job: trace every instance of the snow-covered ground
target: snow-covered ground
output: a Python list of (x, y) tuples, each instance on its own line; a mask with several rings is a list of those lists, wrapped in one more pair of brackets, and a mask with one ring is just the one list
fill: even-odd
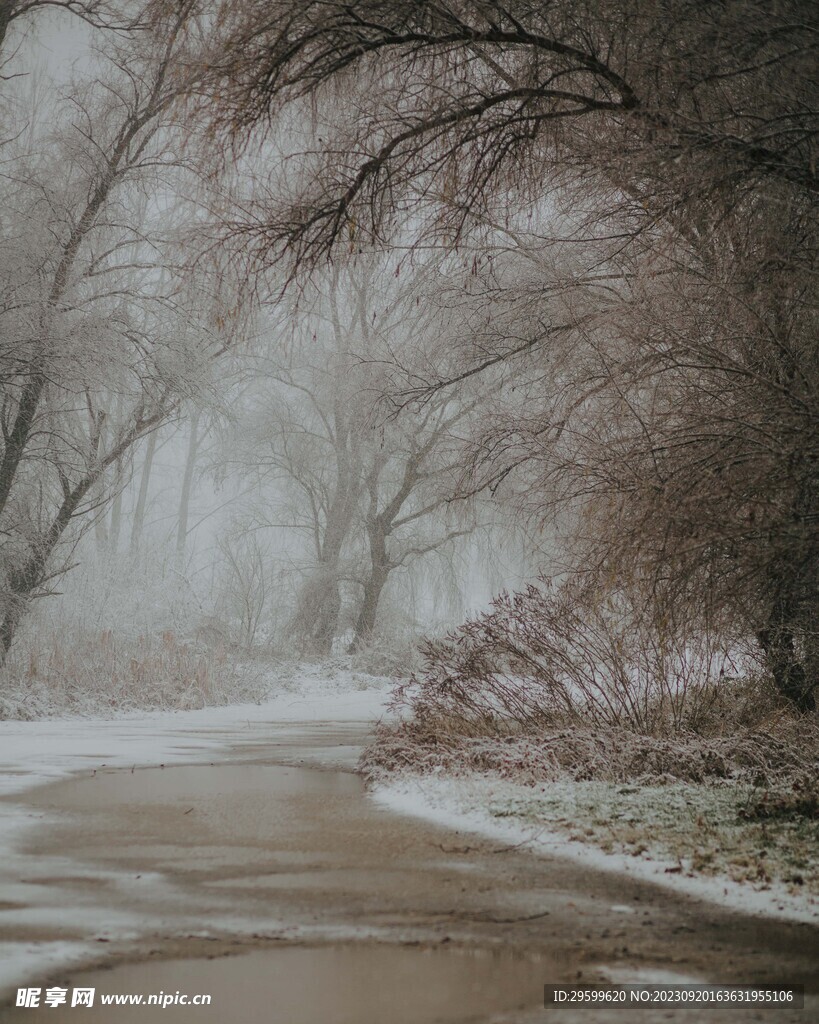
[(242, 742), (261, 740), (270, 735), (270, 727), (300, 723), (374, 721), (382, 715), (390, 686), (389, 680), (352, 673), (339, 673), (331, 680), (321, 679), (316, 672), (305, 671), (297, 685), (260, 703), (210, 707), (198, 710), (122, 714), (114, 718), (67, 717), (32, 721), (0, 721), (0, 795), (11, 794), (80, 771), (103, 767), (145, 767), (161, 764), (189, 764), (211, 760), (215, 752)]
[[(13, 798), (31, 788), (82, 772), (106, 768), (139, 768), (163, 765), (209, 763), (232, 748), (275, 740), (324, 724), (371, 722), (382, 716), (390, 685), (389, 680), (340, 670), (328, 678), (315, 668), (305, 668), (278, 693), (261, 703), (212, 707), (199, 710), (123, 714), (113, 718), (70, 717), (31, 721), (0, 721), (0, 795), (12, 799), (0, 802), (0, 859), (6, 878), (0, 878), (0, 909), (13, 915), (21, 892), (26, 891), (25, 921), (46, 926), (55, 919), (50, 906), (39, 907), (38, 900), (50, 898), (36, 886), (38, 870), (29, 864), (21, 890), (19, 880), (25, 856), (20, 853), (27, 830), (41, 825), (44, 818)], [(131, 920), (119, 920), (114, 912), (100, 918), (97, 912), (88, 922), (89, 942), (53, 941), (0, 942), (0, 993), (11, 990), (28, 978), (40, 978), (56, 968), (84, 962), (93, 951), (95, 937), (125, 939), (140, 932)], [(50, 862), (39, 866), (46, 874), (67, 866)], [(68, 873), (79, 876), (83, 869), (74, 865)]]
[[(636, 856), (618, 852), (606, 852), (558, 827), (548, 816), (548, 799), (544, 798), (541, 814), (532, 811), (537, 799), (534, 788), (488, 776), (477, 775), (454, 778), (431, 775), (404, 775), (391, 782), (377, 785), (371, 794), (378, 803), (399, 813), (417, 816), (431, 822), (496, 840), (506, 846), (524, 846), (532, 852), (571, 858), (590, 867), (643, 879), (689, 895), (747, 913), (815, 923), (819, 922), (819, 903), (807, 894), (790, 892), (784, 885), (773, 883), (763, 890), (727, 877), (688, 873), (686, 864), (660, 857), (650, 847)], [(551, 784), (545, 783), (542, 788), (547, 792)]]
[[(171, 712), (131, 713), (108, 719), (80, 717), (0, 722), (0, 795), (7, 798), (0, 806), (0, 862), (9, 867), (20, 858), (21, 842), (27, 829), (43, 822), (13, 797), (33, 787), (81, 772), (113, 767), (126, 768), (205, 763), (244, 745), (261, 745), (321, 724), (373, 722), (382, 716), (389, 696), (389, 681), (341, 670), (329, 675), (318, 666), (300, 670), (273, 696), (261, 703)], [(399, 813), (413, 815), (456, 829), (483, 834), (506, 845), (524, 844), (534, 852), (569, 857), (595, 868), (632, 875), (745, 911), (814, 922), (819, 920), (819, 907), (776, 887), (761, 892), (725, 879), (687, 877), (683, 872), (668, 874), (665, 869), (678, 866), (659, 860), (604, 852), (584, 842), (573, 841), (545, 821), (536, 824), (512, 813), (497, 814), (499, 801), (509, 807), (532, 789), (486, 778), (403, 777), (373, 790), (373, 799)], [(21, 976), (87, 957), (86, 944), (47, 941), (0, 946), (0, 985), (18, 983)]]

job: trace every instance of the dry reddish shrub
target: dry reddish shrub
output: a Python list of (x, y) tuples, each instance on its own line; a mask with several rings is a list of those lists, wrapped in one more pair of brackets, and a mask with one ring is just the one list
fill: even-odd
[(486, 771), (524, 783), (569, 779), (653, 784), (676, 781), (699, 783), (720, 780), (742, 781), (761, 787), (797, 787), (819, 773), (819, 726), (792, 718), (778, 721), (776, 733), (763, 731), (741, 732), (728, 736), (703, 737), (692, 734), (669, 737), (652, 737), (615, 727), (576, 726), (510, 733), (500, 730), (466, 734), (450, 722), (412, 721), (380, 726), (373, 744), (362, 754), (361, 767), (370, 780), (379, 780), (396, 771), (427, 773), (442, 770), (454, 775)]
[(476, 616), (443, 639), (428, 641), (422, 648), (425, 670), (394, 690), (393, 707), (402, 717), (397, 725), (382, 725), (362, 760), (363, 771), (373, 779), (395, 770), (499, 773), (503, 777), (532, 782), (561, 778), (626, 782), (741, 780), (760, 786), (789, 786), (819, 770), (819, 724), (815, 715), (799, 715), (736, 644), (702, 629), (675, 627), (643, 617), (623, 593), (596, 600), (569, 585), (557, 589), (542, 581), (520, 593), (500, 595), (489, 612)]
[[(726, 709), (746, 720), (777, 711), (781, 704), (770, 689), (757, 689), (730, 681), (739, 673), (747, 673), (752, 660), (740, 641), (695, 622), (671, 622), (645, 614), (636, 597), (624, 591), (601, 593), (566, 584), (556, 588), (545, 578), (516, 594), (503, 593), (493, 601), (491, 610), (476, 616), (445, 637), (427, 641), (421, 648), (425, 663), (424, 670), (395, 692), (394, 706), (419, 718), (462, 720), (464, 729), (501, 720), (527, 729), (571, 721), (602, 726), (621, 726), (653, 736), (723, 729)], [(732, 717), (731, 728), (739, 721)]]

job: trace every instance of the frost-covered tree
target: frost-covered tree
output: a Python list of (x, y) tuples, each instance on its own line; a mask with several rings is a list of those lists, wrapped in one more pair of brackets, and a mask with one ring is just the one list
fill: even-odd
[(214, 322), (202, 300), (211, 287), (207, 272), (198, 271), (193, 284), (176, 245), (197, 175), (180, 154), (181, 140), (175, 106), (188, 81), (187, 62), (191, 57), (193, 4), (181, 4), (141, 37), (113, 50), (103, 66), (65, 91), (52, 113), (48, 130), (35, 135), (33, 145), (5, 146), (0, 254), (0, 357), (2, 445), (0, 452), (0, 523), (2, 530), (0, 645), (7, 652), (23, 612), (33, 598), (49, 592), (51, 579), (64, 570), (71, 544), (114, 489), (105, 487), (132, 446), (175, 413), (179, 403), (207, 382), (211, 357), (226, 345), (224, 324)]
[(319, 652), (328, 653), (339, 630), (343, 589), (354, 596), (347, 603), (356, 646), (374, 633), (381, 596), (392, 573), (450, 544), (473, 528), (469, 514), (451, 509), (460, 472), (465, 425), (478, 407), (478, 396), (454, 392), (428, 403), (422, 411), (398, 410), (390, 400), (426, 371), (431, 349), (440, 344), (445, 322), (435, 315), (429, 291), (439, 271), (377, 256), (358, 255), (331, 269), (300, 294), (294, 306), (279, 304), (264, 343), (269, 353), (259, 361), (256, 382), (244, 400), (249, 404), (226, 448), (225, 462), (262, 488), (273, 486), (276, 497), (257, 505), (253, 525), (298, 531), (310, 552), (303, 560), (305, 573), (290, 626), (290, 632)]

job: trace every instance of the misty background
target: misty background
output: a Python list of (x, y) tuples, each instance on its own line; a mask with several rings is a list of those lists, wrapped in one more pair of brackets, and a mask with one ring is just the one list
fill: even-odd
[(167, 81), (185, 73), (186, 43), (165, 46), (169, 28), (124, 28), (139, 5), (97, 12), (46, 5), (12, 19), (3, 42), (4, 413), (8, 439), (40, 364), (31, 328), (45, 332), (47, 369), (16, 481), (6, 498), (4, 711), (27, 718), (57, 707), (187, 706), (259, 695), (265, 683), (245, 662), (359, 654), (357, 664), (376, 672), (404, 674), (417, 661), (412, 647), (419, 636), (452, 626), (537, 571), (542, 562), (542, 531), (466, 482), (463, 451), (470, 427), (498, 384), (414, 405), (404, 397), (434, 372), (443, 336), (466, 332), (471, 309), (447, 296), (449, 270), (468, 278), (474, 256), (413, 255), (409, 244), (323, 269), (309, 284), (282, 293), (283, 274), (248, 268), (235, 241), (219, 242), (229, 220), (242, 215), (275, 146), (216, 170), (175, 105), (186, 84)]

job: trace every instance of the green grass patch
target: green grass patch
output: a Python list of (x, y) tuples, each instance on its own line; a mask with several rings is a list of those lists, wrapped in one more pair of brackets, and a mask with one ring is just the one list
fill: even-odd
[(659, 786), (620, 785), (603, 781), (555, 781), (512, 793), (502, 785), (489, 802), (488, 811), (496, 818), (514, 817), (532, 825), (557, 829), (570, 838), (597, 845), (603, 851), (673, 862), (675, 869), (686, 875), (726, 876), (764, 890), (773, 883), (783, 883), (793, 892), (819, 893), (819, 820), (796, 813), (762, 818), (748, 817), (747, 812), (759, 798), (759, 792), (749, 785), (675, 783)]

